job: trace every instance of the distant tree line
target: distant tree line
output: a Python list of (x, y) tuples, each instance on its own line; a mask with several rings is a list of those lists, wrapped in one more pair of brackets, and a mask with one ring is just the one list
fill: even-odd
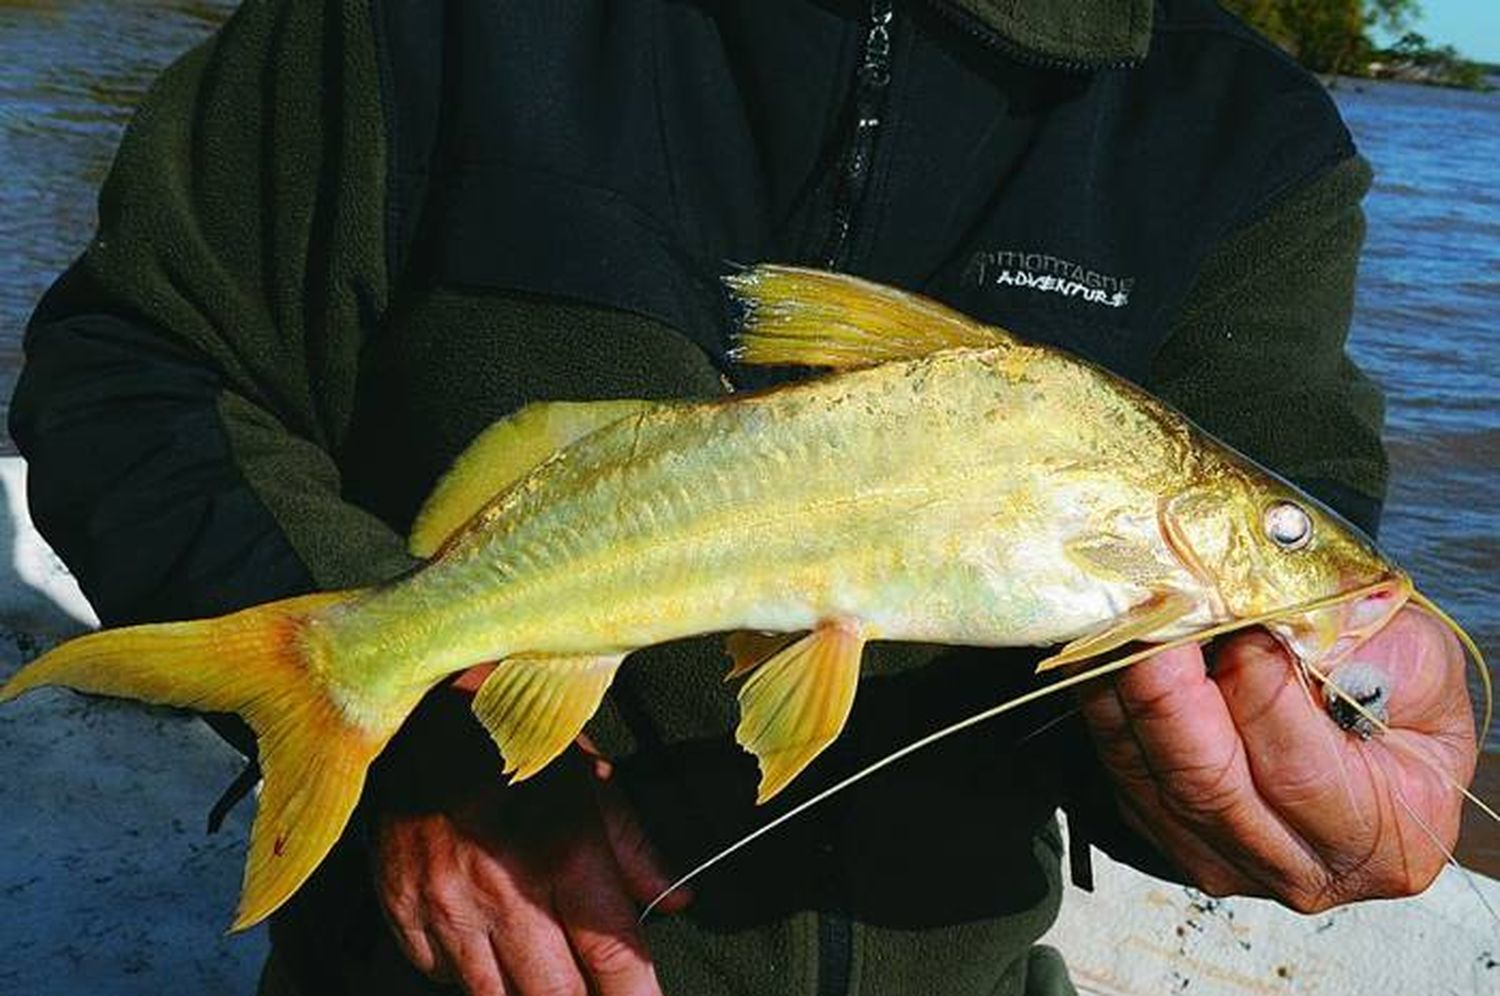
[[(1446, 85), (1484, 88), (1486, 71), (1480, 66), (1463, 58), (1450, 46), (1432, 48), (1424, 37), (1410, 29), (1421, 11), (1416, 0), (1220, 0), (1222, 5), (1262, 32), (1307, 68), (1318, 73), (1363, 76), (1388, 76)], [(1389, 49), (1380, 49), (1371, 39), (1374, 32), (1401, 39)]]

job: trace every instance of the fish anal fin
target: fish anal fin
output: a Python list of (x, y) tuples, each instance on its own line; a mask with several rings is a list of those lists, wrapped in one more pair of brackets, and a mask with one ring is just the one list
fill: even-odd
[(840, 734), (850, 712), (857, 686), (864, 639), (857, 625), (843, 621), (831, 621), (785, 647), (758, 667), (739, 691), (741, 717), (735, 740), (758, 758), (761, 775), (757, 805), (775, 796)]
[(740, 630), (730, 633), (725, 639), (725, 650), (731, 661), (731, 667), (724, 677), (724, 681), (731, 681), (747, 674), (798, 638), (798, 634), (777, 633), (749, 630)]
[(1055, 654), (1043, 660), (1036, 668), (1038, 673), (1091, 658), (1144, 638), (1165, 628), (1195, 610), (1195, 602), (1189, 595), (1175, 592), (1160, 592), (1133, 608), (1101, 630), (1070, 642)]
[(610, 400), (591, 402), (541, 402), (530, 404), (489, 426), (473, 440), (438, 483), (416, 517), (407, 544), (413, 556), (428, 558), (439, 552), (448, 540), (500, 493), (535, 469), (556, 451), (608, 425), (660, 403), (640, 400)]
[(527, 779), (542, 769), (576, 739), (599, 706), (624, 655), (571, 656), (514, 655), (500, 662), (480, 687), (470, 707), (492, 737), (504, 758), (504, 772), (517, 781)]
[(1007, 332), (979, 323), (946, 306), (926, 298), (844, 274), (782, 265), (760, 265), (726, 277), (724, 281), (739, 309), (740, 326), (733, 355), (739, 362), (755, 365), (794, 365), (844, 368), (875, 365), (887, 361), (918, 358), (948, 348), (992, 349), (1017, 343)]

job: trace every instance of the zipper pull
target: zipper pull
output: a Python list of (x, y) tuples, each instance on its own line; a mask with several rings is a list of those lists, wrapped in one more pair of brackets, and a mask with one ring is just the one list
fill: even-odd
[[(893, 0), (873, 0), (870, 6), (869, 27), (864, 46), (862, 63), (859, 71), (861, 112), (860, 127), (879, 125), (879, 92), (890, 82), (891, 40), (890, 30), (893, 17)], [(867, 109), (874, 119), (867, 125), (864, 119), (867, 101), (872, 105)]]
[(855, 213), (862, 201), (870, 170), (876, 136), (881, 124), (886, 98), (886, 89), (891, 80), (893, 0), (872, 0), (861, 61), (855, 75), (853, 101), (854, 125), (841, 159), (840, 176), (833, 198), (833, 223), (823, 265), (830, 270), (842, 269), (847, 260), (849, 241)]

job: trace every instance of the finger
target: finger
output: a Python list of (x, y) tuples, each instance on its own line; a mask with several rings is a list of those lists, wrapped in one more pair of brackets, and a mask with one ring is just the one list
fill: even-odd
[(445, 960), (440, 954), (440, 948), (433, 937), (419, 925), (396, 920), (393, 916), (388, 916), (398, 948), (406, 959), (421, 974), (435, 981), (451, 981), (453, 976)]
[(603, 996), (660, 996), (660, 988), (637, 919), (637, 911), (625, 887), (622, 874), (605, 846), (580, 848), (571, 858), (554, 891), (554, 905), (573, 950), (591, 984), (590, 992)]
[(1129, 717), (1112, 680), (1085, 685), (1079, 694), (1080, 704), (1100, 758), (1115, 782), (1117, 802), (1124, 820), (1209, 894), (1261, 894), (1267, 891), (1226, 856), (1215, 850), (1209, 838), (1168, 810), (1162, 801), (1158, 781), (1131, 728)]
[[(1312, 847), (1317, 866), (1311, 877), (1280, 883), (1285, 901), (1307, 911), (1355, 896), (1407, 895), (1424, 888), (1439, 871), (1458, 828), (1459, 796), (1452, 788), (1452, 771), (1463, 766), (1464, 751), (1451, 749), (1468, 729), (1466, 710), (1455, 740), (1402, 727), (1368, 742), (1342, 733), (1327, 719), (1321, 701), (1312, 701), (1297, 681), (1288, 655), (1266, 634), (1244, 634), (1225, 645), (1217, 675), (1245, 742), (1256, 784), (1268, 807)], [(1391, 718), (1398, 727), (1418, 724), (1441, 730), (1445, 721), (1430, 713), (1465, 698), (1452, 687), (1463, 684), (1456, 662), (1443, 663), (1451, 648), (1435, 628), (1416, 617), (1395, 619), (1384, 633), (1361, 648), (1360, 656), (1391, 676)]]
[(449, 682), (451, 687), (462, 692), (475, 693), (493, 671), (496, 666), (496, 662), (486, 662), (471, 667), (460, 673)]
[(424, 929), (421, 933), (422, 942), (430, 953), (428, 963), (430, 967), (424, 968), (422, 964), (412, 961), (417, 968), (433, 981), (443, 983), (449, 983), (458, 981), (458, 975), (448, 958), (439, 937), (434, 933)]
[(1196, 816), (1238, 806), (1249, 779), (1233, 724), (1218, 687), (1208, 677), (1200, 647), (1184, 646), (1160, 653), (1119, 674), (1114, 684), (1121, 711), (1166, 802)]
[[(594, 765), (596, 793), (600, 815), (612, 856), (631, 898), (641, 904), (651, 902), (672, 884), (673, 877), (646, 833), (627, 797), (614, 780), (612, 769), (607, 761), (598, 758)], [(664, 913), (679, 912), (692, 901), (692, 892), (683, 887), (664, 899), (657, 909)]]
[(1473, 725), (1464, 706), (1469, 697), (1464, 677), (1466, 662), (1461, 645), (1445, 626), (1423, 611), (1407, 608), (1398, 613), (1390, 623), (1354, 652), (1351, 660), (1373, 665), (1389, 677), (1389, 726), (1444, 736), (1459, 735)]
[(551, 911), (536, 900), (515, 895), (505, 902), (502, 914), (493, 921), (487, 940), (488, 949), (503, 974), (513, 985), (513, 993), (576, 993), (580, 996), (586, 991), (584, 980), (566, 934)]
[(1376, 763), (1383, 782), (1397, 798), (1395, 817), (1402, 826), (1402, 834), (1417, 845), (1410, 863), (1418, 872), (1410, 877), (1420, 882), (1435, 854), (1446, 856), (1457, 833), (1463, 806), (1461, 787), (1471, 780), (1476, 760), (1476, 729), (1472, 719), (1463, 650), (1447, 627), (1425, 612), (1408, 608), (1399, 613), (1383, 630), (1356, 651), (1356, 659), (1388, 677), (1388, 731), (1358, 747)]
[[(1284, 895), (1290, 887), (1311, 881), (1320, 890), (1325, 878), (1314, 848), (1263, 799), (1254, 774), (1254, 764), (1216, 671), (1214, 678), (1208, 676), (1200, 647), (1188, 646), (1166, 651), (1121, 674), (1115, 685), (1133, 733), (1156, 782), (1161, 807), (1168, 820), (1191, 829), (1222, 860), (1259, 885), (1256, 890)], [(1291, 676), (1283, 657), (1268, 669), (1291, 681), (1290, 690), (1306, 704), (1308, 698)]]
[[(1247, 746), (1257, 787), (1267, 805), (1311, 847), (1315, 864), (1304, 873), (1275, 883), (1281, 898), (1304, 911), (1320, 909), (1354, 896), (1405, 895), (1424, 887), (1444, 863), (1445, 850), (1432, 844), (1457, 831), (1457, 808), (1429, 763), (1391, 752), (1391, 737), (1368, 743), (1339, 731), (1300, 685), (1286, 652), (1266, 634), (1246, 634), (1225, 645), (1218, 674)], [(1399, 730), (1400, 739), (1418, 741), (1425, 755), (1432, 738)]]
[(451, 976), (459, 982), (468, 996), (508, 996), (508, 990), (499, 962), (486, 934), (479, 931), (443, 934), (439, 929), (434, 937), (444, 952)]
[(1374, 833), (1370, 818), (1376, 813), (1368, 767), (1352, 744), (1327, 717), (1320, 702), (1309, 696), (1284, 648), (1268, 633), (1256, 631), (1239, 635), (1221, 645), (1215, 677), (1244, 745), (1255, 787), (1265, 804), (1321, 854), (1366, 849), (1350, 832)]

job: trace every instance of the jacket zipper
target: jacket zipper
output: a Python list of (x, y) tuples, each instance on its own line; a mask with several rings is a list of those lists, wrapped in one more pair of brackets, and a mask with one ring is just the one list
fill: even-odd
[[(853, 130), (841, 160), (840, 177), (834, 194), (833, 223), (824, 263), (829, 270), (843, 270), (851, 256), (854, 219), (869, 186), (877, 137), (882, 123), (891, 76), (892, 50), (893, 0), (871, 0), (861, 58), (855, 81)], [(854, 932), (851, 917), (841, 913), (823, 912), (818, 915), (817, 936), (818, 963), (816, 989), (818, 996), (847, 996), (851, 984)]]
[(843, 269), (850, 255), (854, 218), (868, 187), (877, 136), (881, 126), (891, 74), (891, 31), (894, 15), (892, 0), (871, 0), (861, 62), (856, 74), (853, 129), (841, 161), (840, 176), (834, 195), (832, 231), (824, 257), (826, 268)]

